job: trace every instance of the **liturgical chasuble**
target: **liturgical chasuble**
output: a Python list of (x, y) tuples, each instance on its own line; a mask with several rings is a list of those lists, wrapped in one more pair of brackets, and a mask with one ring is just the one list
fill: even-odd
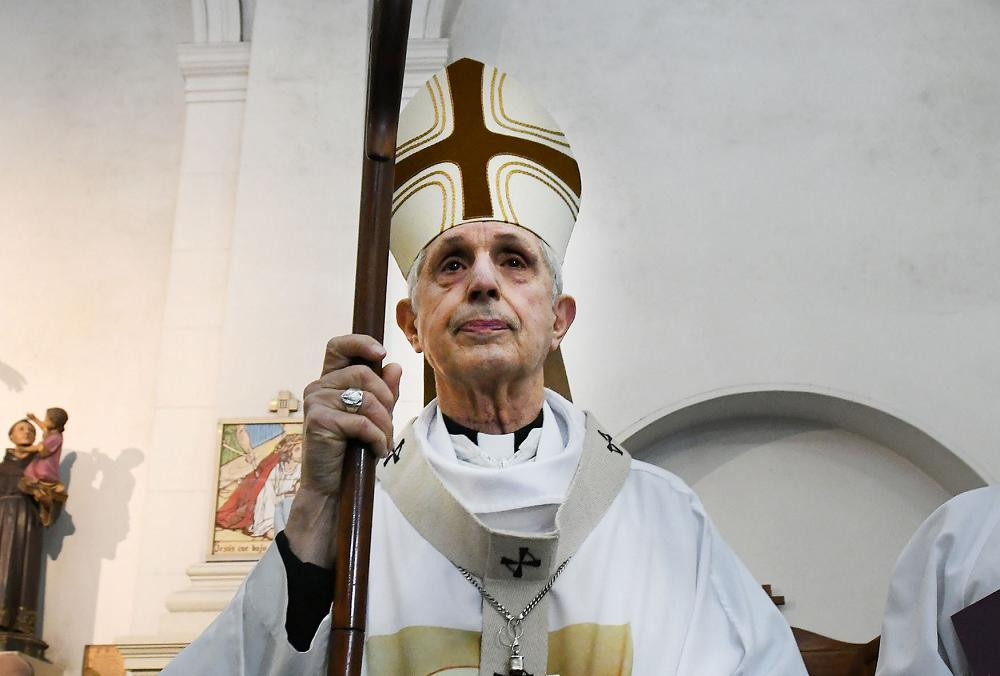
[[(368, 676), (507, 674), (508, 652), (498, 641), (506, 624), (459, 570), (461, 565), (514, 614), (520, 612), (564, 560), (570, 560), (550, 592), (526, 618), (521, 645), (527, 673), (536, 675), (589, 676), (616, 674), (702, 676), (758, 675), (765, 676), (806, 674), (787, 623), (758, 584), (723, 541), (693, 493), (671, 473), (632, 459), (597, 421), (555, 393), (546, 390), (545, 418), (535, 458), (500, 470), (459, 462), (433, 401), (407, 429), (388, 458), (380, 462), (375, 498), (365, 666)], [(323, 674), (331, 618), (323, 619), (307, 652), (297, 652), (285, 638), (287, 584), (282, 560), (273, 546), (257, 565), (222, 616), (165, 670), (167, 676), (199, 674), (238, 676)], [(510, 524), (527, 525), (527, 530), (508, 530)]]

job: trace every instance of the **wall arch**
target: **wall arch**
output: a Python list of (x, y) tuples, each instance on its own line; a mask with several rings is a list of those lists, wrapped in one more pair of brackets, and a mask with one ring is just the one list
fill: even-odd
[(810, 421), (846, 430), (893, 449), (940, 484), (953, 495), (987, 485), (989, 477), (969, 464), (962, 456), (926, 431), (883, 406), (843, 393), (799, 386), (747, 386), (703, 393), (657, 410), (639, 419), (619, 435), (624, 445), (638, 458), (652, 444), (676, 434), (708, 423), (745, 418), (782, 418)]
[(918, 525), (936, 508), (954, 494), (984, 485), (987, 481), (946, 444), (892, 411), (839, 393), (785, 387), (755, 388), (708, 393), (669, 406), (641, 420), (619, 438), (636, 458), (666, 468), (692, 486), (725, 539), (761, 584), (769, 583), (788, 600), (782, 611), (790, 624), (846, 641), (866, 642), (879, 633), (886, 593), (897, 556)]

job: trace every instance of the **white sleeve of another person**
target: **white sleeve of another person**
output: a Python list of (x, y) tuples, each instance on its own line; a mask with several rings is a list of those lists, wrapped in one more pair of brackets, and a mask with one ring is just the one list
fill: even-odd
[(962, 493), (938, 508), (918, 529), (899, 557), (890, 585), (882, 629), (877, 676), (948, 676), (968, 673), (967, 662), (951, 618), (956, 613), (1000, 588), (1000, 485)]

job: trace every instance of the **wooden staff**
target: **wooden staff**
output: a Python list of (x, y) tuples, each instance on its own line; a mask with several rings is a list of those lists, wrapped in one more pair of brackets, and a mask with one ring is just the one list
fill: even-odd
[[(411, 0), (374, 0), (371, 19), (364, 146), (353, 331), (383, 341), (395, 151), (411, 6)], [(327, 676), (357, 676), (361, 671), (365, 632), (373, 499), (376, 461), (372, 453), (361, 444), (353, 442), (348, 445), (343, 467), (336, 533), (335, 577)], [(380, 365), (372, 365), (380, 373)]]

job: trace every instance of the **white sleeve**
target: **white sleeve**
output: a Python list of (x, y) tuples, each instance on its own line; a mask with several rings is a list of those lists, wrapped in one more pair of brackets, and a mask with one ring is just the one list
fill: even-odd
[(808, 676), (789, 624), (773, 602), (722, 538), (696, 498), (692, 496), (694, 510), (703, 520), (700, 536), (696, 603), (678, 674), (708, 674), (724, 676)]
[(918, 529), (899, 557), (890, 585), (882, 629), (877, 676), (947, 676), (968, 673), (967, 663), (951, 619), (952, 615), (997, 589), (1000, 584), (1000, 550), (997, 537), (1000, 520), (1000, 487), (988, 487), (967, 492), (953, 498), (936, 510)]
[(308, 651), (299, 652), (287, 642), (285, 620), (288, 596), (285, 568), (277, 547), (272, 545), (251, 572), (229, 605), (201, 635), (168, 664), (161, 674), (165, 676), (293, 676), (325, 673), (327, 646), (331, 620), (329, 614), (321, 621)]

